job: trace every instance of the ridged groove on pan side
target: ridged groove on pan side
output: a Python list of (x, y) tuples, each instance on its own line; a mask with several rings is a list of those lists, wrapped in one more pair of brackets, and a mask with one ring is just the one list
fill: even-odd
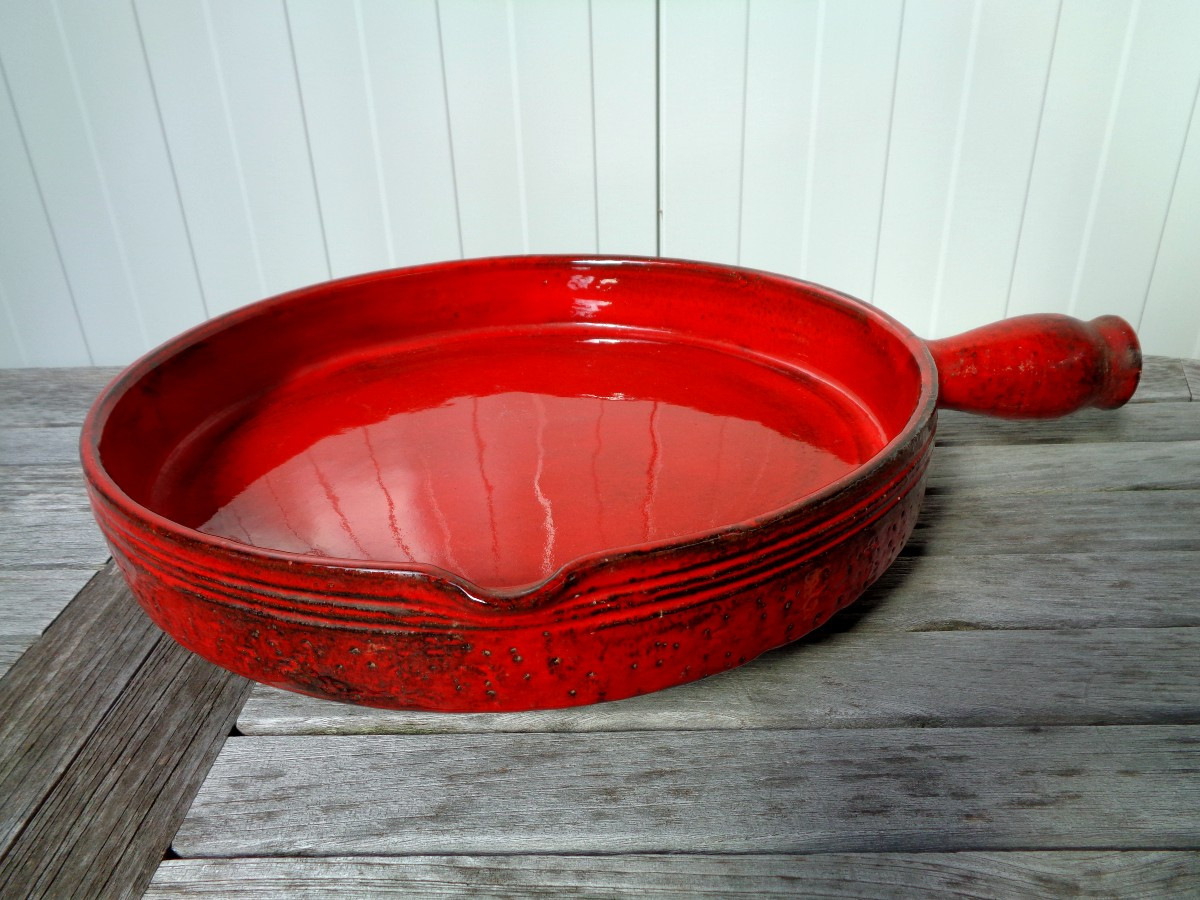
[[(263, 566), (265, 578), (248, 577), (243, 560), (239, 567), (212, 554), (199, 563), (197, 551), (163, 541), (159, 532), (152, 543), (138, 532), (146, 527), (128, 522), (102, 495), (97, 506), (106, 536), (134, 566), (144, 568), (162, 583), (207, 602), (286, 621), (398, 633), (419, 631), (493, 629), (566, 620), (588, 620), (590, 627), (602, 628), (680, 611), (742, 591), (825, 552), (883, 516), (912, 491), (923, 478), (932, 446), (931, 434), (907, 466), (900, 469), (889, 482), (827, 519), (815, 508), (785, 524), (775, 523), (760, 535), (736, 530), (689, 545), (634, 551), (567, 573), (558, 592), (539, 604), (492, 604), (478, 601), (452, 582), (425, 573), (362, 569), (335, 573), (343, 578), (363, 574), (372, 580), (357, 590), (318, 584), (330, 569), (316, 563), (306, 572), (297, 564), (285, 579), (280, 568)], [(656, 555), (689, 556), (648, 576), (629, 563)]]

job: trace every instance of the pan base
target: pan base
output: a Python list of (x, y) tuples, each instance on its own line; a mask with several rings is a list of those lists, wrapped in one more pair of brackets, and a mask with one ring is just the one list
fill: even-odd
[(513, 590), (537, 584), (573, 559), (737, 525), (786, 507), (848, 474), (881, 450), (886, 438), (869, 411), (839, 388), (805, 371), (743, 353), (736, 348), (683, 341), (676, 335), (607, 327), (544, 327), (460, 333), (452, 338), (378, 348), (370, 355), (328, 360), (298, 372), (194, 434), (163, 473), (156, 492), (171, 515), (203, 531), (261, 548), (327, 557), (436, 565), (487, 589)]

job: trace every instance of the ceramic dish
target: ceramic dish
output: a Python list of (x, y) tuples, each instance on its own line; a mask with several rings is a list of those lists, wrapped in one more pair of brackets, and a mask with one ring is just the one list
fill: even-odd
[(521, 710), (619, 699), (724, 671), (810, 631), (860, 594), (895, 559), (915, 526), (939, 405), (1004, 415), (1055, 416), (1086, 405), (1117, 406), (1136, 388), (1141, 359), (1130, 327), (1112, 316), (1086, 323), (1060, 316), (1025, 317), (929, 345), (870, 305), (794, 279), (721, 266), (658, 259), (519, 257), (447, 263), (365, 275), (296, 291), (212, 320), (155, 350), (119, 376), (98, 399), (83, 430), (82, 455), (94, 512), (135, 595), (155, 621), (184, 646), (242, 675), (312, 695), (385, 707), (454, 710)]

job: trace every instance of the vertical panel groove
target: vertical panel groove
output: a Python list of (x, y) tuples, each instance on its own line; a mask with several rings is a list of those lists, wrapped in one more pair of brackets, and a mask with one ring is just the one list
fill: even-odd
[(1016, 237), (1014, 242), (1011, 266), (1007, 286), (1005, 292), (1004, 319), (1010, 316), (1012, 294), (1027, 214), (1030, 194), (1037, 160), (1051, 77), (1054, 67), (1054, 60), (1062, 18), (1063, 0), (1059, 0), (1056, 15), (1039, 110), (1034, 132), (1034, 137)]
[(878, 278), (880, 250), (882, 239), (886, 194), (891, 155), (891, 148), (900, 64), (907, 7), (907, 0), (902, 0), (897, 31), (897, 41), (893, 73), (892, 93), (888, 121), (888, 136), (885, 144), (883, 176), (880, 187), (880, 204), (876, 227), (876, 243), (870, 291), (870, 295), (862, 299), (873, 305)]
[(333, 272), (329, 243), (326, 230), (324, 213), (314, 157), (307, 111), (301, 83), (290, 12), (288, 6), (288, 0), (279, 0), (282, 10), (292, 67), (292, 74), (295, 82), (305, 146), (317, 210), (317, 222), (320, 233), (326, 267), (327, 277), (332, 278)]
[(929, 337), (938, 337), (938, 319), (942, 298), (950, 236), (950, 227), (953, 220), (960, 172), (969, 98), (973, 83), (982, 13), (983, 0), (974, 0), (968, 47), (962, 80), (947, 189), (942, 218), (942, 224), (928, 321)]
[(395, 266), (395, 246), (386, 181), (383, 170), (383, 157), (379, 135), (378, 121), (372, 77), (370, 69), (370, 60), (366, 42), (361, 0), (354, 0), (354, 8), (358, 47), (363, 75), (363, 83), (368, 121), (373, 153), (387, 256), (389, 266)]
[(1078, 302), (1078, 296), (1091, 241), (1103, 180), (1107, 165), (1120, 102), (1122, 98), (1141, 0), (1132, 0), (1126, 26), (1117, 74), (1111, 96), (1105, 130), (1082, 234), (1066, 311), (1070, 316), (1075, 314)]
[(736, 246), (736, 262), (740, 265), (742, 261), (742, 242), (745, 201), (745, 184), (746, 130), (749, 70), (750, 23), (752, 0), (744, 0), (743, 35), (743, 59), (738, 175), (738, 214)]
[(804, 182), (804, 196), (801, 223), (801, 242), (799, 258), (799, 273), (808, 278), (810, 243), (815, 175), (816, 139), (820, 114), (821, 80), (826, 32), (827, 0), (818, 0), (813, 57), (813, 69), (810, 99), (806, 168)]
[(88, 358), (88, 365), (95, 365), (95, 357), (76, 300), (74, 288), (71, 283), (59, 239), (47, 205), (43, 188), (36, 169), (11, 85), (2, 59), (0, 59), (0, 78), (3, 82), (6, 96), (11, 106), (16, 127), (38, 197), (39, 202), (53, 243), (54, 250), (76, 321)]
[(117, 251), (122, 273), (132, 304), (143, 348), (148, 350), (151, 345), (140, 300), (131, 269), (127, 247), (119, 225), (113, 205), (111, 191), (97, 149), (92, 125), (83, 96), (73, 55), (65, 31), (58, 0), (51, 0), (50, 7), (53, 14), (58, 38), (64, 57), (78, 114), (87, 143), (97, 181), (104, 204), (105, 212)]
[(130, 0), (130, 7), (142, 56), (142, 62), (146, 75), (169, 169), (176, 202), (178, 206), (199, 297), (205, 319), (212, 316), (201, 274), (190, 224), (184, 204), (175, 161), (168, 138), (157, 85), (154, 80), (141, 19), (137, 7), (137, 0)]
[(516, 35), (515, 14), (512, 0), (506, 0), (506, 13), (511, 89), (513, 107), (517, 186), (521, 226), (522, 252), (528, 253), (530, 248), (529, 233), (528, 199), (525, 166), (524, 141)]
[(210, 52), (213, 62), (216, 84), (222, 112), (230, 145), (235, 177), (239, 190), (245, 220), (247, 224), (249, 242), (259, 284), (259, 296), (266, 296), (268, 290), (243, 166), (229, 103), (228, 92), (212, 19), (209, 0), (200, 0)]
[[(1200, 102), (1200, 79), (1198, 79), (1191, 108), (1183, 131), (1184, 137), (1180, 144), (1180, 149), (1172, 177), (1170, 195), (1172, 200), (1168, 202), (1164, 211), (1147, 282), (1135, 328), (1140, 330), (1144, 318), (1159, 259), (1166, 230), (1175, 196), (1179, 178), (1188, 145), (1188, 135), (1190, 134), (1197, 107)], [(1198, 337), (1198, 347), (1200, 347), (1200, 337)]]
[(450, 108), (450, 102), (445, 60), (446, 56), (442, 25), (441, 0), (435, 0), (434, 7), (443, 98), (447, 135), (450, 171), (454, 201), (454, 207), (459, 258), (465, 256), (460, 198), (454, 146), (454, 133)]

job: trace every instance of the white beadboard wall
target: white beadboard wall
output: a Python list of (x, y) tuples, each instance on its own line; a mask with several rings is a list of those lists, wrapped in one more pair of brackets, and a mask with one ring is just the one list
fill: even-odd
[(1119, 313), (1138, 325), (1147, 352), (1200, 358), (1200, 2), (1190, 0), (37, 0), (0, 0), (0, 366), (122, 364), (206, 317), (291, 288), (355, 272), (455, 257), (530, 252), (659, 254), (742, 264), (810, 278), (872, 301), (932, 338), (1023, 312)]

